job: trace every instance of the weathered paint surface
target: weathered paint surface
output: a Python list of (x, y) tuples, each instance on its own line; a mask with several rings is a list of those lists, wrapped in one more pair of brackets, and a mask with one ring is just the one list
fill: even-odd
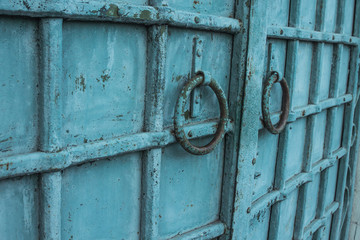
[[(358, 101), (360, 6), (355, 0), (242, 0), (210, 1), (140, 0), (132, 1), (68, 0), (64, 1), (20, 0), (0, 1), (0, 121), (0, 239), (214, 239), (346, 239), (349, 233), (360, 131), (360, 113)], [(183, 96), (181, 110), (175, 108), (184, 85), (200, 70), (209, 73), (223, 91), (221, 100), (228, 112), (219, 144), (205, 155), (200, 156), (188, 153), (182, 148), (174, 134), (174, 112), (182, 116), (183, 133), (196, 146), (202, 146), (211, 141), (219, 126), (220, 107), (216, 96), (209, 86), (198, 86), (193, 96)], [(269, 132), (263, 120), (276, 124), (281, 118), (287, 93), (275, 80), (267, 86), (269, 73), (277, 71), (280, 79), (285, 78), (289, 88), (289, 113), (284, 130), (275, 136)], [(261, 101), (266, 103), (265, 117), (262, 111)]]

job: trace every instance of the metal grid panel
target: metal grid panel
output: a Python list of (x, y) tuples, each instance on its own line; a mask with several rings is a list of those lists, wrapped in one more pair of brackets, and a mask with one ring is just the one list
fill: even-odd
[[(157, 73), (148, 80), (148, 95), (159, 97), (148, 99), (145, 128), (150, 133), (138, 133), (114, 139), (104, 140), (94, 143), (71, 147), (59, 151), (56, 139), (60, 118), (56, 99), (57, 94), (56, 83), (60, 79), (58, 69), (62, 67), (61, 51), (61, 39), (62, 19), (42, 19), (43, 58), (56, 64), (47, 66), (45, 60), (42, 65), (43, 80), (48, 84), (44, 89), (43, 131), (41, 152), (30, 153), (2, 158), (3, 166), (8, 166), (0, 170), (0, 179), (58, 170), (89, 161), (124, 153), (145, 150), (143, 164), (143, 206), (147, 214), (142, 217), (142, 234), (150, 239), (157, 239), (158, 198), (161, 157), (161, 148), (175, 142), (170, 129), (163, 129), (161, 107), (163, 96), (161, 89), (153, 86), (164, 84), (163, 64), (167, 31), (167, 25), (235, 34), (235, 44), (240, 47), (233, 51), (232, 81), (236, 85), (230, 93), (229, 99), (237, 99), (235, 104), (230, 104), (234, 126), (229, 122), (227, 130), (229, 134), (226, 140), (225, 173), (221, 214), (221, 220), (227, 224), (217, 222), (178, 237), (184, 239), (198, 237), (205, 239), (221, 236), (225, 229), (233, 229), (232, 238), (237, 239), (245, 239), (251, 224), (250, 220), (264, 210), (275, 204), (272, 208), (270, 235), (279, 239), (280, 202), (287, 201), (286, 197), (300, 187), (298, 201), (298, 206), (305, 206), (309, 183), (320, 173), (320, 188), (325, 189), (328, 179), (328, 168), (336, 164), (340, 159), (338, 188), (335, 201), (329, 206), (323, 205), (325, 191), (320, 192), (319, 205), (315, 220), (306, 226), (299, 209), (294, 230), (296, 238), (302, 239), (317, 231), (317, 236), (322, 236), (318, 230), (325, 225), (329, 216), (335, 212), (332, 237), (337, 238), (340, 230), (343, 195), (348, 164), (352, 125), (350, 122), (354, 114), (354, 98), (356, 91), (359, 39), (350, 35), (343, 26), (345, 19), (344, 6), (339, 7), (337, 33), (318, 33), (324, 29), (320, 23), (315, 30), (299, 29), (299, 1), (291, 1), (290, 18), (291, 27), (268, 27), (266, 31), (266, 20), (262, 17), (265, 13), (264, 2), (253, 0), (251, 6), (253, 11), (249, 13), (245, 2), (237, 3), (235, 18), (244, 19), (242, 23), (235, 19), (172, 10), (166, 7), (106, 5), (93, 1), (78, 7), (73, 3), (65, 10), (57, 5), (46, 4), (39, 6), (35, 3), (13, 5), (7, 2), (0, 3), (0, 13), (6, 15), (16, 15), (38, 17), (58, 17), (77, 20), (108, 21), (154, 25), (161, 24), (149, 28), (149, 43), (152, 47), (149, 51), (151, 71)], [(310, 92), (310, 104), (294, 109), (289, 118), (289, 123), (308, 117), (306, 126), (309, 130), (305, 137), (308, 141), (305, 147), (309, 157), (305, 158), (301, 173), (286, 180), (284, 168), (286, 154), (285, 150), (289, 142), (289, 125), (279, 140), (282, 146), (279, 152), (274, 190), (253, 202), (251, 208), (251, 187), (254, 182), (258, 130), (262, 128), (262, 124), (256, 121), (261, 100), (261, 73), (265, 68), (263, 62), (267, 38), (288, 40), (286, 75), (290, 81), (294, 79), (295, 69), (298, 60), (294, 56), (302, 42), (318, 42), (316, 47), (314, 65), (319, 66), (323, 60), (322, 54), (325, 43), (334, 44), (336, 51), (336, 56), (340, 56), (344, 45), (354, 48), (351, 52), (350, 80), (346, 95), (339, 96), (337, 89), (336, 76), (332, 77), (331, 95), (325, 100), (319, 100), (319, 70), (312, 71), (313, 91)], [(311, 142), (314, 137), (317, 114), (327, 110), (328, 114), (326, 137), (326, 147), (331, 145), (332, 124), (334, 120), (337, 107), (345, 104), (345, 123), (342, 147), (333, 152), (328, 150), (322, 159), (314, 163), (311, 157)], [(60, 206), (58, 201), (61, 176), (58, 172), (42, 174), (42, 234), (49, 234), (44, 238), (59, 238), (59, 228)], [(191, 131), (194, 138), (212, 135), (215, 131), (214, 123), (201, 123), (190, 127), (185, 131)], [(249, 33), (251, 37), (247, 46), (247, 34), (240, 34), (243, 24), (247, 27), (246, 17), (250, 13)], [(239, 115), (239, 89), (245, 93), (243, 101), (242, 120)], [(246, 79), (243, 87), (239, 80), (243, 78), (245, 66), (240, 66), (247, 53)], [(154, 1), (153, 6), (163, 6), (164, 1)], [(240, 129), (240, 143), (236, 132), (232, 133), (232, 129)], [(317, 18), (323, 19), (323, 11), (319, 11)], [(233, 202), (231, 197), (235, 195), (234, 212), (232, 216)], [(231, 236), (231, 231), (227, 231), (223, 238)], [(46, 209), (46, 203), (51, 203), (52, 208)], [(278, 120), (278, 114), (274, 114), (273, 121)], [(236, 164), (237, 153), (234, 149), (238, 150), (239, 160)], [(131, 142), (142, 143), (133, 147)], [(338, 71), (335, 64), (333, 76)], [(158, 174), (152, 175), (154, 168)], [(295, 82), (290, 82), (290, 86), (294, 86)], [(147, 17), (140, 15), (145, 12)], [(68, 155), (74, 156), (69, 160)]]
[[(41, 174), (41, 238), (46, 239), (61, 239), (61, 195), (62, 175), (60, 171), (72, 166), (125, 153), (145, 150), (143, 155), (142, 196), (141, 239), (159, 239), (158, 227), (159, 213), (159, 190), (161, 159), (162, 149), (175, 141), (170, 128), (164, 129), (162, 112), (164, 98), (163, 87), (165, 83), (164, 69), (168, 25), (236, 34), (236, 43), (244, 47), (234, 52), (236, 61), (232, 77), (233, 87), (229, 93), (229, 99), (239, 99), (238, 91), (241, 86), (238, 80), (244, 70), (236, 64), (245, 56), (246, 46), (243, 34), (238, 34), (242, 29), (242, 23), (235, 19), (178, 11), (162, 6), (167, 4), (163, 1), (153, 1), (150, 6), (122, 5), (117, 6), (113, 4), (104, 5), (97, 1), (82, 3), (69, 3), (65, 9), (54, 3), (42, 4), (35, 1), (22, 3), (10, 2), (1, 2), (0, 11), (2, 15), (41, 17), (42, 58), (41, 73), (43, 84), (42, 134), (40, 151), (1, 158), (3, 165), (8, 167), (1, 169), (1, 179), (39, 173)], [(62, 77), (62, 26), (63, 18), (72, 20), (93, 21), (107, 21), (153, 25), (148, 30), (148, 54), (149, 60), (147, 86), (147, 101), (145, 117), (145, 132), (132, 134), (112, 139), (102, 140), (64, 148), (61, 144), (61, 135), (60, 131), (62, 118), (61, 101), (57, 101), (60, 93), (58, 88)], [(237, 157), (236, 150), (238, 134), (233, 133), (233, 123), (229, 122), (225, 131), (231, 133), (226, 138), (227, 145), (226, 164), (225, 169), (223, 201), (220, 218), (223, 222), (219, 221), (174, 238), (189, 239), (201, 236), (203, 240), (223, 235), (225, 230), (229, 235), (232, 218), (235, 168)], [(186, 132), (192, 132), (192, 139), (207, 136), (214, 134), (216, 129), (216, 121), (207, 121), (184, 128)], [(238, 100), (231, 105), (231, 117), (237, 122), (235, 127), (240, 127), (237, 120), (239, 112)], [(237, 14), (243, 16), (243, 12)]]
[[(325, 233), (330, 229), (329, 222), (334, 213), (331, 238), (338, 239), (343, 205), (344, 184), (349, 153), (352, 121), (354, 112), (354, 103), (353, 99), (356, 94), (356, 90), (358, 67), (358, 42), (343, 28), (346, 8), (340, 4), (354, 5), (350, 2), (339, 1), (339, 5), (331, 6), (330, 1), (317, 1), (316, 12), (316, 24), (313, 29), (300, 21), (306, 20), (306, 13), (302, 11), (314, 12), (308, 2), (305, 10), (304, 5), (305, 1), (291, 1), (290, 8), (289, 25), (281, 23), (281, 16), (275, 14), (278, 22), (273, 22), (268, 16), (268, 23), (267, 34), (269, 43), (268, 68), (267, 72), (273, 70), (281, 71), (281, 60), (274, 62), (270, 59), (278, 58), (279, 44), (275, 39), (288, 39), (285, 76), (289, 83), (292, 99), (290, 107), (292, 111), (289, 116), (288, 125), (280, 136), (276, 167), (276, 174), (274, 186), (266, 194), (255, 197), (252, 206), (252, 215), (255, 220), (252, 224), (259, 224), (257, 230), (262, 229), (270, 221), (269, 235), (256, 238), (285, 239), (293, 237), (297, 239), (307, 239), (316, 232), (315, 239), (326, 239), (330, 236)], [(305, 50), (305, 42), (313, 43), (312, 63), (309, 88), (309, 96), (303, 95), (297, 101), (293, 96), (300, 93), (293, 92), (300, 87), (293, 81), (301, 81), (301, 85), (306, 85), (304, 77), (300, 79), (296, 77), (300, 69), (296, 67), (301, 64), (298, 55)], [(291, 130), (297, 126), (292, 124), (300, 121), (306, 117), (306, 132), (304, 144), (304, 153), (301, 159), (301, 171), (287, 165), (299, 154), (287, 150), (294, 140)], [(331, 72), (330, 95), (324, 99), (321, 92), (324, 75), (321, 68), (327, 60), (325, 52), (330, 43), (334, 45), (333, 68)], [(336, 196), (332, 203), (328, 205), (326, 197), (332, 192), (328, 186), (329, 176), (329, 168), (339, 164)], [(316, 138), (321, 135), (318, 122), (325, 118), (323, 113), (327, 114), (324, 150), (322, 154), (322, 159), (319, 159), (315, 143)], [(337, 31), (330, 31), (324, 16), (336, 6), (338, 15), (336, 26)], [(334, 148), (338, 137), (334, 134), (339, 127), (338, 118), (343, 115), (339, 110), (344, 109), (344, 129), (340, 148)], [(346, 68), (340, 64), (350, 60), (349, 80), (347, 84), (339, 81), (340, 78), (344, 79), (342, 71)], [(283, 0), (281, 3), (273, 2), (277, 8), (286, 9)], [(274, 103), (280, 99), (281, 93), (275, 89)], [(271, 119), (275, 122), (279, 120), (279, 113), (274, 113)], [(350, 49), (350, 59), (345, 56), (343, 48)], [(317, 216), (307, 216), (315, 206)], [(294, 222), (294, 230), (282, 229), (287, 225), (291, 226)], [(254, 172), (254, 179), (259, 177), (261, 172)], [(261, 132), (263, 127), (260, 120), (258, 128)], [(301, 101), (308, 99), (310, 101), (305, 105)], [(347, 30), (350, 19), (347, 15)], [(271, 221), (268, 211), (271, 206)], [(344, 89), (344, 83), (346, 88), (346, 94), (340, 88)], [(293, 206), (297, 206), (296, 212), (288, 212), (295, 210)], [(267, 140), (268, 145), (274, 140)], [(301, 138), (299, 132), (295, 137)], [(334, 171), (330, 177), (334, 179)], [(275, 106), (273, 111), (279, 111)], [(261, 133), (260, 138), (266, 137)], [(320, 189), (318, 198), (316, 193)], [(289, 215), (295, 217), (287, 219)]]

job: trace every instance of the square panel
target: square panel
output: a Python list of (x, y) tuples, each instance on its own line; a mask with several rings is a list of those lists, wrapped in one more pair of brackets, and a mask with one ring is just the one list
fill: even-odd
[(36, 174), (31, 176), (27, 176), (20, 178), (16, 178), (0, 181), (0, 225), (1, 239), (5, 240), (22, 239), (35, 240), (39, 239), (39, 232), (38, 228), (39, 224), (39, 204), (38, 177)]
[(285, 162), (285, 170), (284, 178), (287, 180), (291, 178), (302, 171), (302, 167), (304, 156), (305, 135), (306, 133), (306, 120), (308, 120), (304, 118), (296, 121), (292, 123), (288, 124), (289, 132), (289, 140), (288, 138), (289, 143), (285, 151), (287, 152)]
[[(281, 235), (281, 238), (286, 239), (292, 239), (293, 235), (296, 210), (298, 194), (298, 193), (297, 189), (287, 196), (286, 200), (279, 203), (278, 209), (280, 213), (279, 222), (278, 224), (276, 219), (271, 219), (270, 221), (278, 226), (278, 228), (277, 232), (273, 232), (273, 229), (270, 229), (269, 235), (269, 239), (274, 239), (272, 238), (272, 234), (276, 234)], [(273, 211), (274, 206), (271, 210)]]
[[(220, 208), (220, 203), (223, 167), (223, 144), (216, 147), (214, 151), (206, 155), (198, 156), (187, 153), (178, 143), (165, 148), (162, 157), (160, 188), (160, 213), (159, 232), (161, 237), (165, 238), (205, 225), (218, 219)], [(212, 139), (207, 138), (203, 139), (193, 140), (194, 144), (201, 146), (209, 142)]]
[(65, 145), (86, 143), (92, 141), (111, 138), (126, 134), (140, 132), (143, 126), (146, 66), (146, 27), (108, 23), (64, 22), (63, 43), (63, 63), (64, 67), (63, 93), (61, 97), (63, 101), (63, 121), (62, 134)]
[(295, 54), (296, 60), (294, 79), (290, 79), (287, 81), (292, 81), (295, 83), (291, 87), (293, 90), (293, 94), (291, 97), (293, 104), (292, 108), (308, 105), (309, 99), (309, 94), (310, 78), (312, 63), (313, 44), (308, 42), (300, 42), (298, 52), (291, 54)]
[(275, 0), (271, 1), (267, 1), (267, 8), (272, 10), (271, 13), (267, 14), (267, 25), (270, 26), (284, 26), (284, 27), (288, 26), (289, 16), (290, 5), (290, 1), (288, 0)]
[(62, 226), (62, 237), (65, 239), (139, 239), (140, 207), (141, 179), (141, 153), (134, 153), (77, 166), (66, 169), (63, 173), (62, 186), (62, 202), (61, 206)]
[(253, 195), (253, 200), (255, 200), (267, 193), (273, 190), (275, 171), (276, 160), (277, 158), (278, 135), (273, 135), (266, 129), (259, 130), (258, 155), (256, 159), (255, 170), (254, 182)]
[(39, 83), (39, 68), (38, 27), (38, 21), (32, 19), (20, 18), (0, 17), (0, 67), (1, 71), (0, 80), (0, 119), (1, 123), (0, 128), (0, 157), (36, 151), (38, 143), (38, 105)]

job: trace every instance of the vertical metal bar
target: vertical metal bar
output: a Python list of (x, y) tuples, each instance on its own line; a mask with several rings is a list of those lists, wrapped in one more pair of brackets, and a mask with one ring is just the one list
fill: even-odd
[[(314, 45), (313, 58), (311, 73), (309, 101), (310, 104), (318, 104), (320, 101), (320, 84), (322, 76), (322, 67), (324, 59), (323, 53), (325, 44), (323, 43), (318, 43)], [(305, 217), (307, 205), (312, 203), (308, 203), (308, 194), (310, 194), (310, 185), (307, 183), (300, 187), (299, 192), (295, 222), (294, 231), (294, 239), (303, 239), (304, 231), (305, 228), (308, 223), (305, 222)], [(308, 117), (306, 124), (306, 130), (307, 130), (305, 138), (304, 156), (302, 170), (304, 172), (311, 172), (311, 168), (312, 164), (315, 159), (313, 159), (313, 147), (317, 132), (315, 126), (317, 115), (312, 115)], [(320, 31), (324, 31), (324, 25), (327, 0), (318, 0), (316, 10), (316, 21), (315, 30)]]
[[(331, 71), (330, 84), (329, 98), (338, 97), (339, 93), (340, 64), (339, 64), (343, 51), (343, 45), (334, 46), (334, 53), (332, 63), (333, 61), (333, 67)], [(332, 148), (334, 140), (335, 128), (334, 129), (336, 118), (337, 108), (335, 107), (328, 110), (327, 115), (327, 121), (325, 133), (325, 138), (324, 147), (323, 158), (331, 157), (332, 153)], [(320, 178), (320, 182), (318, 202), (317, 210), (316, 214), (316, 218), (321, 218), (325, 215), (326, 207), (326, 196), (328, 192), (328, 186), (330, 169), (328, 168), (321, 172)], [(324, 233), (321, 227), (316, 233), (314, 237), (316, 239), (323, 239)]]
[[(148, 57), (147, 76), (146, 90), (145, 123), (144, 130), (148, 132), (153, 131), (163, 131), (163, 115), (165, 76), (166, 48), (168, 33), (168, 27), (165, 25), (155, 25), (148, 28), (148, 32), (147, 53)], [(160, 178), (162, 149), (160, 148), (156, 148), (145, 151), (143, 155), (142, 174), (141, 228), (141, 239), (159, 239), (159, 232), (158, 225), (160, 213), (159, 214), (160, 190)], [(166, 1), (152, 0), (149, 4), (155, 6), (166, 5)]]
[[(236, 192), (235, 187), (236, 189), (235, 181), (236, 177), (238, 153), (239, 140), (241, 125), (241, 113), (243, 93), (243, 89), (244, 85), (242, 79), (245, 79), (246, 70), (247, 44), (248, 39), (249, 11), (249, 7), (245, 1), (236, 1), (235, 18), (241, 20), (244, 27), (242, 32), (235, 35), (233, 40), (231, 76), (229, 92), (229, 113), (230, 119), (232, 119), (235, 125), (234, 127), (235, 131), (225, 136), (225, 149), (224, 170), (222, 186), (221, 208), (220, 213), (220, 220), (225, 223), (227, 228), (224, 235), (219, 239), (223, 240), (232, 238), (232, 221), (234, 209), (234, 197)], [(234, 233), (234, 237), (238, 236)]]
[(355, 102), (357, 89), (358, 73), (358, 57), (360, 52), (358, 46), (351, 51), (350, 62), (350, 74), (348, 88), (348, 92), (353, 95), (353, 101), (350, 103), (345, 105), (344, 130), (343, 131), (342, 144), (347, 150), (346, 154), (340, 161), (338, 173), (338, 178), (336, 192), (335, 197), (335, 201), (340, 202), (339, 209), (334, 214), (331, 230), (331, 239), (339, 239), (341, 230), (343, 211), (344, 198), (344, 194), (346, 183), (346, 179), (348, 170), (351, 141), (353, 121), (355, 108)]
[[(290, 127), (288, 124), (280, 135), (279, 139), (277, 159), (274, 185), (274, 189), (283, 190), (285, 187), (285, 177), (286, 161), (288, 153), (287, 149), (289, 144)], [(296, 68), (298, 60), (296, 53), (299, 51), (299, 43), (298, 39), (293, 41), (289, 41), (287, 47), (287, 51), (285, 73), (285, 77), (288, 83), (291, 97), (294, 95), (294, 81), (296, 72)], [(282, 239), (282, 234), (280, 230), (280, 225), (281, 219), (284, 215), (281, 211), (281, 201), (273, 205), (271, 210), (271, 214), (269, 234), (269, 239)], [(292, 0), (290, 7), (289, 26), (294, 27), (299, 27), (300, 17), (300, 0)], [(294, 109), (294, 98), (290, 97), (290, 112)]]
[[(196, 74), (197, 72), (201, 70), (202, 60), (203, 44), (203, 40), (198, 36), (197, 35), (194, 39), (193, 54), (192, 76)], [(191, 117), (194, 118), (199, 116), (201, 104), (200, 97), (201, 99), (201, 89), (202, 88), (198, 87), (192, 91), (191, 98)]]
[[(62, 79), (62, 19), (51, 19), (41, 19), (40, 24), (41, 38), (42, 42), (41, 49), (41, 71), (42, 89), (43, 93), (41, 99), (41, 124), (40, 151), (53, 152), (59, 150), (61, 146), (60, 141), (61, 115), (61, 101), (60, 96), (61, 92), (60, 87)], [(40, 239), (61, 239), (61, 172), (55, 172), (53, 173), (44, 173), (40, 175), (41, 202), (40, 225)]]
[(233, 234), (232, 239), (246, 239), (248, 234), (251, 217), (252, 185), (253, 186), (255, 166), (252, 163), (256, 161), (257, 146), (258, 140), (258, 128), (255, 119), (259, 119), (260, 115), (261, 90), (264, 67), (264, 62), (266, 47), (266, 13), (266, 9), (267, 1), (259, 0), (251, 0), (251, 9), (249, 15), (249, 34), (252, 38), (249, 38), (246, 66), (246, 73), (244, 85), (244, 90), (241, 123), (240, 133), (239, 152), (235, 184), (236, 184), (236, 191), (234, 201), (234, 210), (232, 222)]

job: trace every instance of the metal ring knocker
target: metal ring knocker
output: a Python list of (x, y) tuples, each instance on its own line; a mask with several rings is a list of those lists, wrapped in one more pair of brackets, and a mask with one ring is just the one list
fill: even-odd
[[(275, 71), (272, 71), (264, 87), (263, 93), (262, 104), (262, 108), (263, 122), (265, 127), (273, 134), (278, 134), (285, 128), (287, 121), (289, 113), (289, 107), (290, 103), (289, 90), (288, 85), (284, 77), (279, 81), (279, 73)], [(282, 111), (279, 122), (274, 126), (271, 121), (270, 108), (270, 93), (273, 86), (277, 82), (280, 82), (283, 94), (282, 97)]]
[[(228, 120), (228, 111), (227, 100), (224, 92), (221, 88), (219, 84), (206, 72), (199, 71), (185, 85), (182, 90), (177, 101), (174, 118), (174, 130), (176, 139), (180, 144), (186, 151), (195, 155), (204, 155), (209, 153), (214, 150), (217, 145), (223, 138), (225, 134), (225, 127)], [(185, 117), (184, 111), (185, 113), (186, 102), (190, 95), (193, 89), (200, 85), (208, 85), (214, 92), (219, 102), (220, 108), (220, 121), (214, 137), (210, 142), (204, 146), (199, 147), (192, 145), (186, 136), (184, 129)]]

